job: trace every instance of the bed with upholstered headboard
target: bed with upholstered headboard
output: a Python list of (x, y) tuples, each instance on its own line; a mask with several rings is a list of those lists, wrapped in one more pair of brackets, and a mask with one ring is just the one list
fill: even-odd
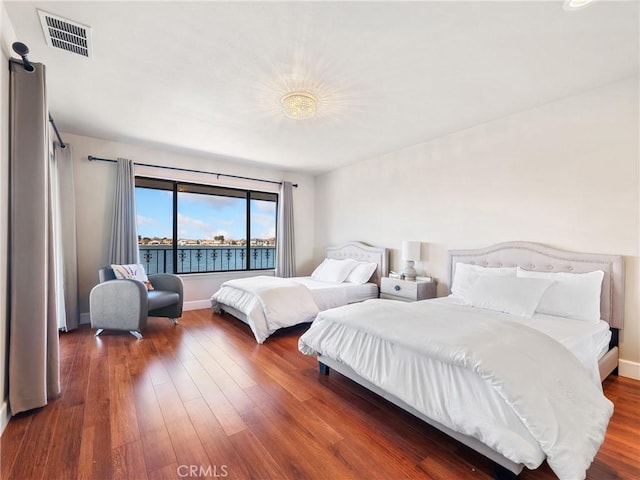
[[(617, 368), (617, 330), (623, 327), (624, 293), (624, 265), (622, 256), (570, 252), (530, 242), (509, 242), (478, 249), (450, 251), (448, 283), (456, 288), (464, 270), (480, 270), (467, 293), (482, 291), (492, 306), (470, 303), (456, 294), (436, 299), (409, 303), (386, 300), (366, 302), (320, 313), (308, 331), (299, 340), (301, 353), (317, 356), (321, 373), (334, 369), (492, 460), (498, 465), (498, 472), (518, 474), (524, 467), (535, 468), (545, 459), (559, 477), (582, 478), (602, 442), (612, 407), (603, 395), (600, 380)], [(590, 298), (599, 294), (599, 304), (592, 301), (591, 315), (599, 318), (584, 320), (539, 312), (540, 301), (552, 287), (575, 281), (578, 277), (565, 274), (585, 274), (592, 286), (592, 277), (602, 278), (601, 284), (589, 290)], [(508, 308), (515, 308), (509, 302), (512, 291), (516, 308), (531, 302), (531, 314), (521, 316), (497, 307), (506, 296)], [(534, 278), (538, 272), (559, 273), (570, 280)], [(505, 291), (484, 289), (488, 286), (505, 285)], [(598, 333), (599, 343), (592, 342), (592, 332)], [(571, 451), (571, 457), (560, 460), (564, 452)], [(608, 350), (609, 328), (614, 332)], [(499, 279), (496, 270), (503, 270), (505, 278)], [(583, 345), (588, 353), (581, 358)]]
[(598, 254), (571, 252), (532, 242), (506, 242), (484, 248), (463, 250), (453, 250), (449, 252), (448, 275), (449, 287), (455, 274), (456, 264), (461, 263), (476, 265), (484, 267), (520, 267), (528, 271), (539, 272), (562, 272), (578, 274), (601, 270), (604, 274), (601, 287), (600, 302), (601, 319), (609, 323), (612, 333), (609, 351), (599, 360), (600, 373), (602, 380), (618, 367), (618, 331), (623, 328), (624, 312), (624, 264), (623, 257), (618, 255)]
[(310, 277), (297, 277), (284, 279), (268, 275), (239, 279), (225, 282), (211, 298), (213, 311), (217, 313), (227, 313), (249, 325), (258, 343), (262, 343), (266, 338), (278, 329), (312, 321), (318, 311), (379, 297), (380, 279), (388, 274), (388, 250), (383, 247), (371, 246), (357, 240), (326, 248), (326, 259), (318, 266)]
[(362, 262), (376, 263), (378, 266), (369, 281), (380, 286), (381, 278), (387, 276), (389, 272), (388, 267), (388, 251), (385, 247), (371, 246), (359, 241), (351, 241), (339, 245), (326, 247), (326, 257), (339, 260), (346, 259), (351, 259)]

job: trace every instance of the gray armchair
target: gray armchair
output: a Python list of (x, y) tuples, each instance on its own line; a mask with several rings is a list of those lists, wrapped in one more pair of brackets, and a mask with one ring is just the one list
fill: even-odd
[(178, 324), (178, 318), (182, 317), (183, 299), (183, 282), (179, 276), (171, 274), (157, 274), (148, 276), (150, 282), (154, 289), (149, 291), (142, 282), (135, 280), (116, 279), (114, 272), (110, 267), (104, 267), (99, 270), (100, 283), (93, 288), (90, 293), (90, 307), (91, 327), (97, 329), (95, 335), (100, 335), (105, 329), (126, 330), (137, 338), (142, 338), (141, 330), (145, 328), (148, 316), (165, 317), (169, 318), (173, 324)]

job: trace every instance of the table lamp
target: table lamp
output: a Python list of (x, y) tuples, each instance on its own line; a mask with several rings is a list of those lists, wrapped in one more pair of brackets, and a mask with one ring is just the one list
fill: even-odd
[(420, 260), (421, 248), (421, 243), (416, 241), (402, 241), (402, 259), (406, 262), (402, 274), (406, 280), (416, 281), (417, 273), (414, 266), (416, 260)]

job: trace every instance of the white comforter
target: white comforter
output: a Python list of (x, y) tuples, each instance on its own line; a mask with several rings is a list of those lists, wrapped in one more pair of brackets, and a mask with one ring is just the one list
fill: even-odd
[(510, 316), (475, 308), (445, 305), (430, 301), (407, 303), (384, 300), (371, 300), (320, 313), (309, 330), (299, 340), (299, 350), (308, 355), (324, 355), (351, 367), (356, 373), (429, 417), (458, 432), (475, 437), (510, 460), (535, 469), (545, 458), (560, 479), (583, 479), (603, 440), (613, 407), (573, 354), (553, 339), (521, 324), (505, 320)]
[(266, 276), (255, 277), (232, 280), (223, 283), (220, 290), (213, 295), (211, 300), (214, 311), (220, 311), (220, 304), (228, 305), (239, 311), (244, 313), (258, 343), (263, 343), (265, 339), (278, 329), (312, 321), (319, 311), (309, 289), (298, 283), (288, 279)]

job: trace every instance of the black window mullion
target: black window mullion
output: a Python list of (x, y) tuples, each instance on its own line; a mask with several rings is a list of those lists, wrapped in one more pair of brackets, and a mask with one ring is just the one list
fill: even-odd
[(173, 223), (172, 221), (173, 231), (172, 233), (173, 237), (173, 243), (172, 241), (173, 249), (173, 264), (172, 273), (176, 274), (178, 269), (177, 267), (178, 263), (178, 226), (177, 222), (178, 216), (178, 183), (173, 181)]
[[(279, 206), (280, 198), (279, 194), (276, 194), (275, 203), (276, 216), (275, 229), (275, 244), (277, 247), (279, 240), (278, 223)], [(274, 252), (274, 268), (275, 266), (275, 262), (277, 262), (276, 253), (275, 249)]]
[(251, 202), (251, 192), (247, 190), (246, 195), (246, 240), (245, 251), (246, 261), (245, 270), (250, 270), (250, 264), (251, 234), (251, 227), (250, 229), (251, 221), (251, 210), (250, 206)]

